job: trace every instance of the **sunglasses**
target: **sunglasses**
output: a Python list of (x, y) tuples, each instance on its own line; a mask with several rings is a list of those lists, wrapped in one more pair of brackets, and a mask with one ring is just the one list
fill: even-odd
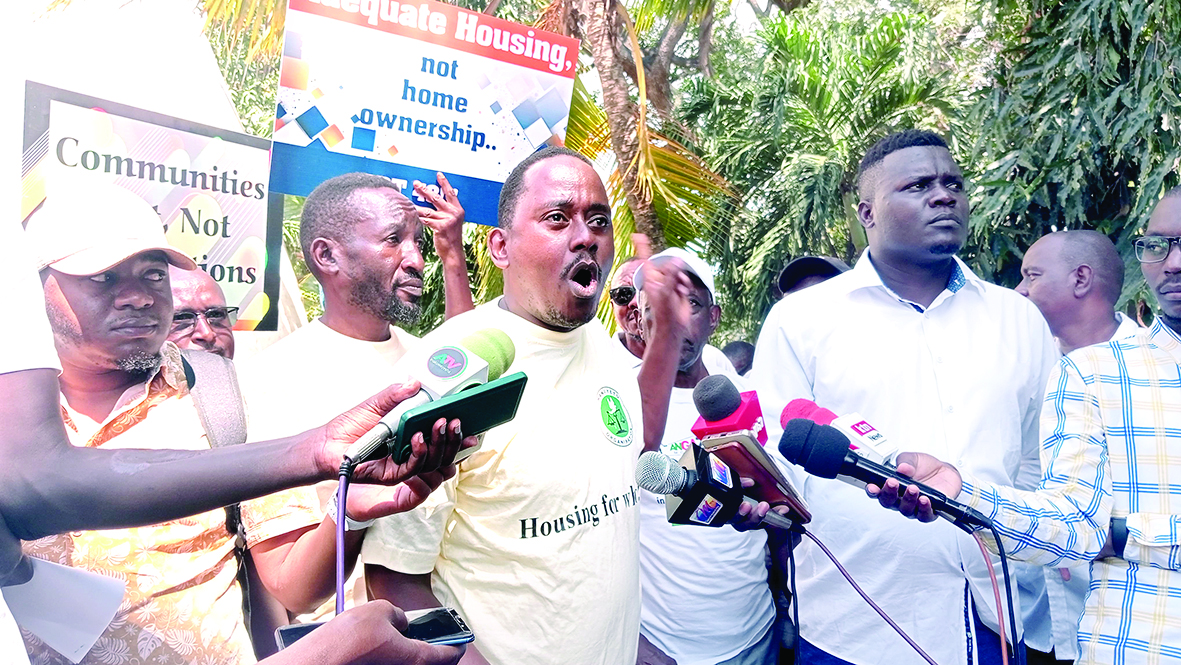
[(609, 296), (612, 302), (619, 306), (625, 306), (631, 303), (636, 295), (636, 289), (632, 286), (625, 285), (614, 288), (609, 291)]

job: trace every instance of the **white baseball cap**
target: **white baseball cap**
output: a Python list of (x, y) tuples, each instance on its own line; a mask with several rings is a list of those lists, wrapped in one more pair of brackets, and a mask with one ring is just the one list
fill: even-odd
[(50, 195), (42, 207), (30, 217), (26, 230), (26, 237), (39, 271), (47, 267), (69, 275), (92, 275), (101, 273), (135, 255), (149, 251), (162, 251), (170, 264), (189, 270), (197, 268), (194, 261), (168, 244), (160, 217), (146, 201), (127, 189), (111, 184), (72, 187)]
[(636, 272), (633, 281), (637, 290), (643, 290), (643, 278), (644, 266), (648, 263), (657, 263), (674, 259), (678, 259), (684, 263), (689, 273), (698, 278), (710, 292), (711, 297), (716, 301), (715, 285), (711, 268), (707, 263), (695, 254), (685, 249), (676, 247), (671, 247), (650, 257)]

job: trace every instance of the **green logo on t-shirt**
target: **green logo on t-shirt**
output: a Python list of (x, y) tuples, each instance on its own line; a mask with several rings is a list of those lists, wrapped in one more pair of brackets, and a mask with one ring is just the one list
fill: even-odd
[(633, 436), (629, 415), (616, 390), (609, 387), (602, 387), (599, 392), (599, 404), (601, 420), (606, 437), (614, 444), (621, 447), (629, 446), (632, 442)]

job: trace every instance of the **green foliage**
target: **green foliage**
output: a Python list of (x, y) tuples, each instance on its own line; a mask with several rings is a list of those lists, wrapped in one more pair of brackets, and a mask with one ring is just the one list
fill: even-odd
[(968, 257), (982, 275), (1009, 286), (1018, 283), (1022, 252), (1040, 236), (1053, 230), (1092, 228), (1108, 234), (1123, 252), (1129, 268), (1122, 304), (1146, 298), (1147, 293), (1129, 245), (1166, 189), (1177, 184), (1181, 147), (1176, 128), (1181, 111), (1181, 44), (1181, 1), (1085, 0), (1066, 3), (1035, 3), (1032, 14), (1021, 4), (1002, 6), (1002, 16), (1027, 18), (1027, 22), (1012, 35), (1013, 46), (1002, 53), (992, 89), (987, 90), (973, 111), (973, 119), (982, 129), (971, 161), (982, 166), (974, 196), (973, 229)]
[(205, 30), (241, 123), (247, 133), (268, 139), (273, 131), (279, 72), (279, 54), (261, 54), (253, 58), (248, 57), (250, 50), (249, 41), (235, 37), (231, 29), (224, 24), (211, 24)]
[(865, 243), (854, 213), (855, 175), (859, 159), (873, 142), (898, 128), (922, 126), (945, 130), (954, 111), (949, 74), (932, 23), (917, 14), (895, 13), (833, 22), (827, 13), (808, 9), (766, 20), (753, 44), (739, 45), (745, 63), (762, 62), (758, 71), (732, 66), (720, 67), (715, 79), (699, 77), (686, 82), (682, 116), (701, 138), (696, 145), (711, 165), (745, 195), (739, 210), (728, 218), (719, 219), (705, 245), (710, 259), (718, 264), (717, 282), (725, 315), (720, 338), (752, 337), (772, 303), (774, 277), (789, 258), (808, 253), (852, 258)]

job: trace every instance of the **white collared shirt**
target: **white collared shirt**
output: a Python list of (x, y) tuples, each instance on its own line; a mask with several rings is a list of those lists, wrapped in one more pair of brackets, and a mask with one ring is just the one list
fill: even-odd
[[(1058, 357), (1057, 348), (1041, 314), (1028, 300), (1010, 290), (984, 282), (959, 261), (947, 288), (926, 309), (902, 299), (885, 287), (866, 252), (853, 270), (784, 298), (772, 308), (759, 337), (751, 378), (757, 390), (772, 441), (779, 441), (779, 415), (790, 399), (807, 398), (839, 414), (857, 412), (904, 451), (926, 452), (1002, 485), (1034, 487), (1040, 478), (1037, 421), (1047, 378)], [(965, 576), (970, 581), (977, 611), (986, 624), (997, 627), (996, 612), (986, 567), (975, 541), (949, 523), (919, 524), (882, 509), (861, 490), (841, 482), (810, 477), (779, 457), (804, 493), (815, 517), (808, 528), (832, 550), (868, 594), (941, 665), (968, 662)], [(922, 660), (862, 600), (818, 548), (806, 545), (798, 548), (801, 637), (822, 650), (859, 665), (917, 663)]]

